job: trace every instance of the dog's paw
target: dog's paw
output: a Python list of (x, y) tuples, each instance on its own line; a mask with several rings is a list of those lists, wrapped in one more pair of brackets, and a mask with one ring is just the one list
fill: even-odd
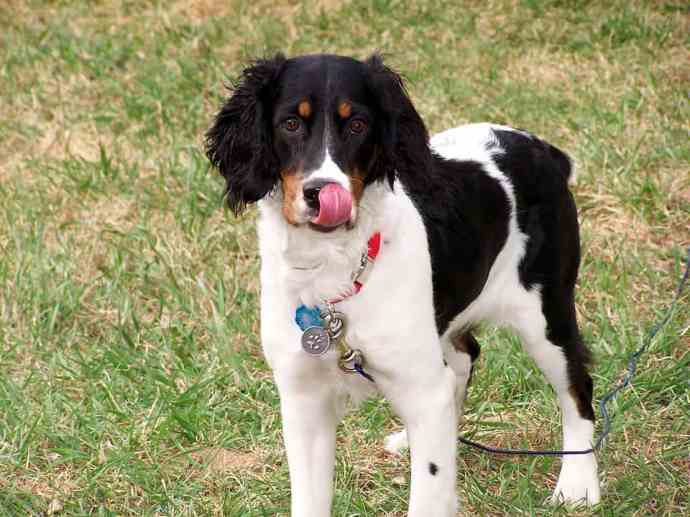
[(600, 489), (596, 465), (596, 463), (592, 464), (583, 464), (564, 464), (561, 471), (557, 484), (551, 499), (552, 504), (559, 504), (563, 503), (574, 506), (591, 506), (600, 502)]
[(386, 437), (384, 441), (384, 449), (388, 452), (392, 454), (398, 455), (403, 453), (402, 452), (409, 447), (406, 429), (398, 432), (391, 434)]

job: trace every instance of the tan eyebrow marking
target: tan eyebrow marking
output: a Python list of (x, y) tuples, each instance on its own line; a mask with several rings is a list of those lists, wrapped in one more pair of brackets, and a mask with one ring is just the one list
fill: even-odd
[(342, 119), (346, 119), (346, 118), (350, 117), (352, 110), (352, 106), (350, 102), (348, 101), (343, 101), (339, 104), (338, 109), (338, 113)]
[(298, 111), (299, 115), (303, 118), (309, 118), (312, 112), (312, 108), (310, 103), (306, 100), (299, 102), (298, 109)]

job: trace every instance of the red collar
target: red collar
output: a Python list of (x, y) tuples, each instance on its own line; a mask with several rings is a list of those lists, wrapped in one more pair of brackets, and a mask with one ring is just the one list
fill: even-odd
[(361, 259), (359, 267), (353, 274), (353, 286), (347, 292), (340, 296), (329, 301), (329, 303), (338, 303), (358, 293), (362, 288), (370, 272), (371, 268), (377, 257), (380, 251), (381, 245), (381, 236), (380, 232), (375, 232), (368, 241), (368, 246), (366, 254), (363, 253)]

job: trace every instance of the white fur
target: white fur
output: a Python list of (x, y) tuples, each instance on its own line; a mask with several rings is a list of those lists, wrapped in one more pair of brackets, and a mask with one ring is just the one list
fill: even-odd
[[(593, 431), (591, 423), (581, 418), (567, 390), (565, 360), (559, 348), (547, 341), (538, 289), (526, 291), (518, 281), (517, 266), (524, 253), (526, 237), (519, 231), (515, 217), (512, 186), (496, 167), (486, 147), (493, 125), (476, 124), (445, 131), (432, 139), (432, 146), (444, 157), (478, 160), (504, 188), (513, 206), (507, 242), (497, 258), (481, 295), (464, 311), (455, 318), (444, 336), (438, 337), (434, 316), (430, 260), (425, 229), (418, 211), (398, 184), (392, 192), (386, 185), (370, 185), (364, 191), (354, 229), (323, 233), (286, 224), (281, 213), (282, 199), (279, 191), (260, 201), (259, 235), (261, 259), (261, 335), (264, 354), (273, 370), (279, 392), (292, 489), (292, 516), (297, 517), (324, 517), (331, 511), (336, 426), (350, 399), (355, 403), (378, 390), (391, 402), (407, 431), (387, 443), (388, 450), (399, 450), (409, 436), (412, 470), (409, 516), (413, 517), (456, 516), (456, 419), (462, 411), (470, 364), (468, 355), (455, 352), (449, 344), (450, 332), (483, 318), (514, 327), (522, 336), (525, 346), (556, 389), (563, 411), (565, 448), (589, 448)], [(303, 353), (300, 344), (300, 331), (294, 321), (295, 308), (302, 303), (316, 305), (347, 291), (368, 239), (376, 231), (382, 232), (382, 250), (362, 291), (336, 306), (347, 316), (346, 342), (364, 353), (367, 369), (377, 383), (340, 372), (334, 350), (316, 358)], [(565, 458), (555, 495), (570, 501), (598, 502), (599, 494), (595, 457), (590, 455)], [(318, 174), (342, 182), (340, 178), (328, 156)], [(436, 475), (430, 475), (429, 464), (433, 462), (438, 468)], [(443, 367), (444, 352), (450, 368)]]
[(386, 437), (384, 441), (384, 449), (388, 452), (395, 455), (400, 455), (406, 449), (410, 447), (408, 442), (406, 430), (402, 430), (391, 434)]
[(325, 179), (339, 184), (349, 190), (349, 178), (338, 166), (333, 160), (328, 149), (326, 149), (323, 161), (319, 168), (309, 174), (309, 179)]

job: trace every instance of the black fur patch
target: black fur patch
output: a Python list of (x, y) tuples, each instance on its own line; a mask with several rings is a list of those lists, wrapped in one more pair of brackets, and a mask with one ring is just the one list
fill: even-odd
[(438, 472), (438, 467), (435, 463), (431, 462), (429, 464), (429, 471), (432, 476), (435, 476)]
[(256, 61), (244, 70), (238, 83), (233, 87), (231, 96), (225, 102), (216, 116), (213, 124), (206, 134), (206, 153), (212, 164), (217, 167), (226, 180), (226, 197), (228, 204), (236, 214), (241, 212), (246, 205), (257, 201), (265, 196), (274, 186), (279, 178), (279, 166), (273, 153), (270, 127), (266, 123), (267, 112), (270, 111), (270, 99), (274, 93), (275, 83), (286, 61), (285, 57), (279, 54), (272, 59)]
[(528, 236), (526, 253), (519, 267), (520, 282), (528, 289), (536, 285), (541, 286), (542, 310), (547, 322), (547, 337), (554, 344), (563, 348), (566, 359), (571, 393), (575, 398), (580, 415), (584, 418), (594, 421), (592, 405), (592, 381), (586, 369), (591, 360), (590, 352), (583, 343), (577, 324), (574, 300), (574, 292), (580, 260), (579, 228), (575, 203), (566, 183), (572, 174), (570, 159), (557, 148), (531, 135), (510, 131), (494, 130), (501, 152), (494, 157), (499, 168), (513, 184), (517, 208), (517, 220), (520, 230)]
[(479, 295), (485, 284), (493, 262), (507, 240), (510, 211), (509, 201), (498, 181), (488, 176), (478, 162), (446, 160), (434, 154), (431, 163), (432, 169), (428, 176), (407, 176), (401, 180), (424, 220), (430, 248), (436, 317), (439, 333), (444, 333), (452, 319), (463, 310)]
[(390, 178), (394, 171), (423, 218), (427, 232), (432, 266), (435, 311), (438, 329), (441, 334), (446, 330), (451, 320), (480, 294), (496, 256), (502, 248), (507, 237), (510, 208), (509, 201), (498, 181), (488, 176), (478, 162), (447, 160), (431, 152), (426, 126), (412, 104), (399, 76), (385, 67), (377, 57), (370, 63), (373, 78), (370, 85), (380, 105), (382, 124), (379, 138), (381, 153), (376, 162), (377, 176)]

